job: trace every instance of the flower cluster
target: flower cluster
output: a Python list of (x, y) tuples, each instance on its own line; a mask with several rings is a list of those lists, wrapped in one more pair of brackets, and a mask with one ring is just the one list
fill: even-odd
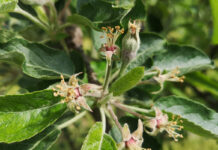
[(127, 149), (128, 150), (149, 150), (151, 149), (146, 149), (141, 147), (144, 139), (143, 138), (143, 124), (141, 120), (139, 118), (138, 123), (138, 127), (131, 135), (130, 130), (128, 124), (124, 124), (124, 127), (122, 129), (122, 134), (123, 140), (119, 145), (119, 150)]
[[(119, 35), (124, 33), (124, 29), (122, 28), (121, 30), (120, 26), (115, 26), (115, 28), (113, 28), (109, 26), (107, 27), (102, 27), (103, 32), (106, 34), (106, 40), (107, 42), (102, 45), (101, 50), (102, 51), (105, 53), (106, 57), (106, 59), (110, 61), (113, 54), (115, 54), (118, 50), (118, 46), (115, 45), (117, 44), (115, 44)], [(101, 37), (104, 38), (104, 36)]]
[(72, 110), (78, 111), (82, 108), (81, 107), (87, 110), (92, 111), (88, 104), (87, 105), (86, 100), (84, 96), (100, 97), (101, 95), (102, 90), (100, 86), (93, 84), (85, 84), (79, 85), (79, 83), (77, 77), (80, 74), (76, 74), (71, 76), (68, 82), (69, 83), (65, 82), (63, 75), (61, 75), (61, 80), (60, 84), (56, 85), (54, 89), (53, 87), (54, 92), (54, 96), (60, 96), (64, 98), (62, 101), (64, 104), (64, 102), (68, 104), (68, 107)]
[(183, 128), (183, 126), (179, 125), (178, 126), (178, 122), (182, 123), (182, 120), (179, 120), (180, 117), (175, 118), (175, 116), (173, 116), (172, 121), (169, 121), (168, 116), (167, 114), (163, 114), (161, 110), (155, 107), (154, 106), (155, 112), (155, 118), (151, 119), (147, 122), (145, 124), (145, 128), (147, 133), (152, 135), (156, 135), (159, 131), (160, 132), (166, 131), (169, 135), (169, 137), (171, 137), (176, 141), (178, 141), (178, 138), (183, 138), (183, 136), (177, 131), (181, 131)]
[(157, 76), (153, 77), (155, 81), (157, 81), (159, 83), (161, 88), (159, 88), (161, 89), (152, 93), (155, 94), (156, 94), (162, 91), (163, 89), (164, 83), (165, 81), (176, 82), (182, 82), (180, 83), (184, 82), (184, 78), (185, 78), (184, 76), (178, 77), (179, 73), (180, 73), (179, 68), (176, 68), (169, 72), (165, 74), (161, 74), (159, 69), (157, 68), (155, 69), (159, 71), (157, 72), (159, 72)]

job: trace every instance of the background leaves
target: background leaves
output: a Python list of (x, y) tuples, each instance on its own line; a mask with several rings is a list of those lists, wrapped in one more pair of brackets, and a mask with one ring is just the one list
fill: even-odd
[(198, 70), (209, 68), (212, 68), (213, 66), (212, 62), (208, 56), (204, 53), (198, 49), (194, 48), (195, 47), (185, 46), (171, 45), (167, 45), (166, 51), (160, 54), (155, 56), (153, 60), (154, 61), (153, 66), (158, 68), (163, 71), (164, 70), (170, 71), (178, 67), (180, 71), (180, 74), (184, 74)]
[(0, 13), (2, 13), (9, 12), (14, 10), (18, 2), (18, 0), (0, 0)]
[(67, 55), (63, 51), (59, 51), (48, 47), (41, 44), (31, 43), (28, 42), (22, 39), (14, 39), (5, 44), (0, 45), (0, 60), (15, 64), (21, 66), (22, 69), (24, 73), (30, 76), (35, 78), (46, 79), (56, 79), (60, 77), (60, 73), (67, 77), (71, 76), (74, 72), (75, 68), (74, 69), (74, 64)]

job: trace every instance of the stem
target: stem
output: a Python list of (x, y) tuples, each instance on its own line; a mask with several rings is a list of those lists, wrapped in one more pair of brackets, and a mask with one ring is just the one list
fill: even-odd
[(68, 126), (80, 119), (86, 114), (86, 111), (83, 112), (77, 115), (73, 118), (58, 126), (57, 128), (60, 130), (67, 127)]
[(123, 104), (120, 103), (120, 105), (130, 109), (133, 110), (144, 113), (148, 113), (149, 111), (149, 110), (141, 108), (136, 107)]
[(111, 63), (112, 64), (111, 60), (107, 60), (107, 64), (106, 68), (105, 79), (103, 86), (103, 95), (105, 91), (107, 91), (109, 84), (109, 80), (111, 72), (112, 67)]
[(114, 72), (110, 79), (109, 83), (113, 82), (118, 76), (120, 71), (118, 70), (115, 72)]
[(157, 71), (148, 71), (144, 73), (144, 76), (155, 75), (159, 74), (158, 73)]
[(112, 93), (109, 94), (105, 95), (104, 96), (104, 97), (98, 101), (98, 106), (105, 104), (111, 99), (112, 95)]
[(113, 111), (112, 106), (111, 108), (111, 104), (110, 106), (109, 104), (107, 108), (112, 118), (117, 126), (122, 133), (122, 127), (120, 123), (119, 122), (117, 117)]
[(14, 11), (16, 13), (18, 13), (24, 16), (29, 19), (34, 23), (41, 28), (46, 31), (48, 31), (48, 27), (35, 17), (29, 13), (23, 10), (19, 7), (18, 8), (18, 5)]
[(111, 102), (114, 106), (120, 109), (133, 115), (139, 118), (147, 120), (148, 119), (150, 118), (148, 117), (147, 117), (138, 113), (134, 111), (133, 111), (127, 107), (119, 103), (113, 102)]
[(57, 15), (57, 11), (53, 2), (49, 2), (51, 3), (48, 3), (48, 5), (51, 11), (50, 10), (51, 14), (51, 19), (50, 17), (52, 25), (54, 25), (53, 28), (53, 30), (57, 30), (56, 29), (58, 25), (58, 20), (56, 19), (58, 19)]
[(106, 129), (106, 119), (104, 110), (101, 106), (100, 110), (101, 118), (103, 126), (103, 135), (105, 133)]
[(68, 56), (69, 54), (70, 56), (69, 50), (67, 46), (67, 45), (64, 40), (61, 40), (60, 43), (64, 49)]
[(126, 64), (122, 63), (120, 71), (118, 77), (120, 77), (124, 74), (126, 69), (128, 65), (129, 64)]

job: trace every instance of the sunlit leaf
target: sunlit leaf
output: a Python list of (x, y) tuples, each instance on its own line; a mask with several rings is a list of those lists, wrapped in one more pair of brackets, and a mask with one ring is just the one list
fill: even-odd
[(0, 130), (0, 142), (4, 142), (8, 143), (17, 142), (27, 139), (35, 135), (40, 132), (47, 127), (52, 124), (63, 114), (66, 109), (66, 105), (60, 102), (60, 98), (53, 96), (53, 90), (44, 90), (42, 91), (34, 92), (21, 95), (17, 95), (1, 96), (0, 99), (0, 125), (1, 123)]
[(52, 146), (59, 136), (60, 135), (60, 131), (56, 129), (54, 128), (56, 127), (48, 127), (42, 132), (27, 140), (21, 141), (23, 142), (18, 142), (10, 144), (1, 143), (0, 145), (0, 149), (3, 150), (36, 150), (44, 150), (48, 149)]
[(101, 146), (103, 138), (103, 126), (101, 122), (98, 122), (94, 124), (87, 135), (82, 147), (81, 150), (101, 150)]
[(101, 145), (101, 150), (117, 150), (117, 147), (115, 142), (111, 136), (107, 134), (104, 134), (103, 138), (102, 147)]
[(113, 96), (114, 95), (116, 96), (121, 94), (127, 91), (136, 86), (139, 81), (143, 78), (144, 74), (144, 67), (137, 67), (133, 69), (121, 77), (117, 80), (111, 85), (110, 92), (113, 92)]

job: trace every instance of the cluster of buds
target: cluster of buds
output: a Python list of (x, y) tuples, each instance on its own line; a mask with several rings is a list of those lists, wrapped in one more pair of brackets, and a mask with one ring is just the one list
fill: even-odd
[(140, 29), (140, 23), (135, 21), (133, 21), (133, 23), (130, 21), (129, 20), (128, 27), (128, 31), (124, 37), (122, 41), (122, 57), (121, 55), (122, 62), (122, 66), (120, 71), (120, 75), (123, 74), (126, 68), (132, 59), (136, 57), (137, 52), (140, 46), (140, 39), (139, 35)]
[(72, 75), (69, 80), (67, 84), (67, 81), (66, 83), (62, 74), (61, 76), (61, 80), (60, 84), (56, 85), (54, 89), (53, 87), (54, 95), (55, 96), (60, 96), (64, 98), (62, 101), (63, 103), (67, 103), (69, 108), (77, 112), (77, 111), (81, 110), (81, 107), (87, 110), (92, 111), (88, 104), (86, 102), (85, 96), (100, 97), (101, 95), (102, 89), (100, 86), (93, 84), (85, 84), (79, 85), (79, 83), (77, 77), (80, 73), (78, 74)]
[(119, 150), (151, 150), (149, 149), (142, 148), (143, 138), (143, 124), (141, 120), (139, 118), (138, 123), (138, 127), (131, 135), (130, 130), (128, 124), (124, 124), (124, 127), (122, 129), (122, 135), (123, 139), (121, 143), (119, 143), (118, 148), (119, 146)]
[(169, 135), (169, 137), (171, 137), (176, 141), (178, 141), (178, 138), (183, 138), (183, 136), (177, 131), (181, 131), (183, 128), (183, 126), (179, 125), (178, 126), (178, 122), (182, 123), (182, 120), (178, 120), (181, 118), (179, 117), (175, 118), (175, 116), (173, 116), (171, 121), (169, 121), (168, 116), (167, 114), (163, 114), (161, 110), (155, 107), (154, 106), (155, 112), (155, 118), (151, 119), (145, 123), (145, 129), (147, 133), (151, 135), (155, 135), (159, 132), (161, 132), (166, 131)]
[(157, 81), (160, 85), (160, 90), (153, 92), (153, 94), (156, 94), (162, 91), (164, 86), (164, 82), (166, 81), (175, 82), (179, 82), (183, 83), (184, 81), (185, 76), (184, 78), (184, 76), (178, 77), (178, 76), (180, 72), (178, 67), (174, 69), (173, 70), (165, 74), (161, 74), (161, 72), (157, 67), (156, 70), (158, 71), (158, 75), (154, 77), (153, 77), (155, 81)]
[[(104, 52), (107, 60), (110, 61), (112, 57), (112, 55), (117, 53), (118, 49), (118, 46), (116, 46), (116, 42), (119, 36), (124, 33), (124, 29), (122, 28), (121, 30), (120, 26), (115, 26), (115, 28), (113, 28), (109, 26), (107, 27), (102, 27), (103, 32), (106, 34), (106, 40), (107, 42), (102, 45), (101, 50), (102, 51)], [(100, 37), (103, 38), (104, 38), (104, 36)]]

